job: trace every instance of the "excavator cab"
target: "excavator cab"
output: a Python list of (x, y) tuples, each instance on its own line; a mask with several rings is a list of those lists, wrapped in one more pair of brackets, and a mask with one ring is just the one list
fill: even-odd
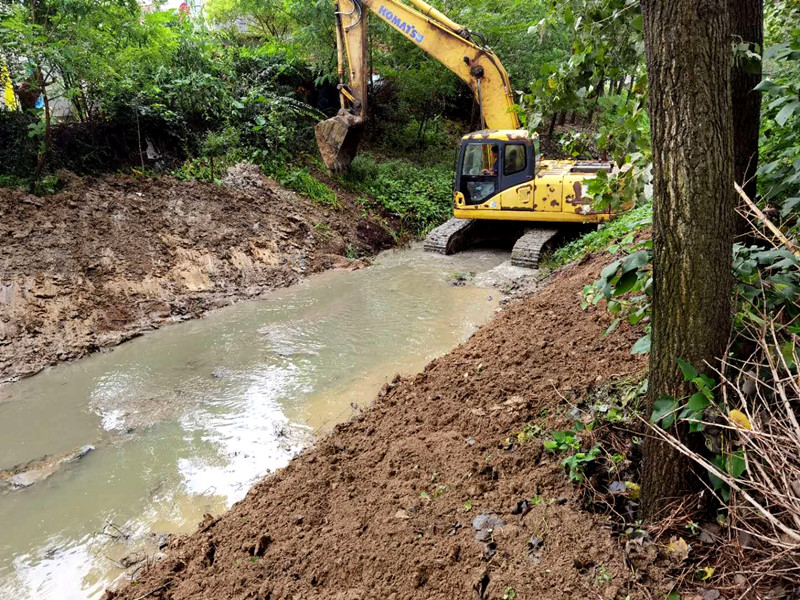
[[(498, 208), (499, 204), (490, 200), (504, 190), (514, 187), (534, 179), (536, 159), (535, 148), (532, 139), (489, 132), (480, 132), (462, 141), (457, 168), (455, 186), (457, 206), (475, 206), (489, 202), (488, 208)], [(480, 133), (485, 133), (485, 140), (480, 137)]]

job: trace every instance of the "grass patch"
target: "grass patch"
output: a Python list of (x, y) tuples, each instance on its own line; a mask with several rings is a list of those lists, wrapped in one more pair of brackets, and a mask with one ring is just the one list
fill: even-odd
[(309, 168), (294, 169), (290, 172), (278, 172), (278, 180), (281, 185), (304, 195), (321, 204), (338, 208), (342, 207), (333, 189), (317, 179), (311, 174)]

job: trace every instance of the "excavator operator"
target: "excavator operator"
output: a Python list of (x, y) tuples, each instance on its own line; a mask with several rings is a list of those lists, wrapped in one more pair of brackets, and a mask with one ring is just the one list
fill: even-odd
[(491, 148), (491, 167), (482, 170), (482, 174), (492, 175), (496, 175), (498, 171), (497, 166), (499, 154), (498, 148), (495, 144)]

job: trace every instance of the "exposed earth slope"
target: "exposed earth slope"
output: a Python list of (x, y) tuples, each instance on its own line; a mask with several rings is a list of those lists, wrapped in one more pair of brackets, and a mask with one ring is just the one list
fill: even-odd
[(362, 217), (362, 206), (340, 194), (341, 208), (323, 206), (286, 190), (244, 165), (229, 172), (225, 187), (164, 177), (155, 179), (112, 176), (97, 178), (68, 178), (65, 190), (41, 199), (16, 190), (0, 189), (0, 352), (0, 381), (35, 372), (50, 364), (79, 357), (101, 347), (113, 345), (154, 327), (200, 315), (209, 309), (297, 282), (304, 275), (352, 262), (343, 255), (370, 254), (393, 245), (393, 239), (382, 226)]
[[(509, 447), (504, 440), (527, 423), (547, 421), (546, 427), (564, 424), (570, 401), (609, 379), (641, 372), (644, 362), (629, 352), (638, 334), (624, 327), (604, 338), (600, 335), (610, 320), (605, 310), (579, 310), (580, 289), (600, 272), (601, 258), (562, 271), (542, 292), (515, 303), (451, 354), (432, 362), (421, 375), (397, 380), (382, 391), (371, 408), (310, 448), (283, 470), (257, 484), (244, 500), (219, 518), (208, 517), (196, 534), (172, 541), (167, 558), (118, 592), (108, 592), (107, 599), (247, 599), (321, 598), (347, 600), (374, 598), (518, 598), (553, 599), (624, 598), (634, 584), (620, 544), (598, 518), (580, 510), (578, 496), (560, 466), (560, 458), (544, 453), (540, 439)], [(519, 500), (536, 498), (526, 515), (514, 514)]]

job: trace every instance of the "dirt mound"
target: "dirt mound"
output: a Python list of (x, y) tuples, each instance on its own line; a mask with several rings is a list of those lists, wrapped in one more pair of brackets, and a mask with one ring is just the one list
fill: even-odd
[(0, 188), (0, 265), (0, 381), (35, 372), (48, 364), (79, 357), (93, 350), (118, 343), (162, 324), (198, 316), (207, 310), (297, 282), (302, 276), (334, 266), (347, 266), (350, 261), (344, 257), (351, 245), (361, 254), (370, 254), (393, 245), (393, 238), (382, 226), (363, 217), (361, 206), (343, 197), (341, 210), (324, 207), (278, 187), (242, 168), (228, 181), (239, 190), (196, 182), (182, 182), (170, 177), (154, 179), (119, 176), (82, 179), (68, 176), (66, 189), (51, 197), (39, 198)]
[[(568, 400), (582, 396), (594, 385), (642, 370), (645, 362), (629, 353), (639, 334), (623, 327), (605, 338), (600, 336), (610, 319), (604, 310), (580, 311), (578, 297), (583, 286), (598, 274), (603, 262), (595, 260), (561, 273), (543, 292), (512, 305), (455, 351), (429, 364), (422, 374), (387, 385), (367, 412), (345, 424), (296, 459), (287, 468), (257, 484), (244, 500), (218, 519), (208, 518), (196, 534), (173, 541), (167, 558), (119, 593), (108, 592), (107, 599), (257, 599), (314, 598), (357, 600), (368, 598), (530, 598), (545, 599), (624, 598), (633, 584), (620, 544), (600, 521), (579, 509), (578, 497), (556, 457), (544, 453), (539, 439), (509, 449), (502, 440), (528, 423), (547, 421), (547, 427), (565, 424)], [(521, 513), (517, 503), (528, 500)]]

